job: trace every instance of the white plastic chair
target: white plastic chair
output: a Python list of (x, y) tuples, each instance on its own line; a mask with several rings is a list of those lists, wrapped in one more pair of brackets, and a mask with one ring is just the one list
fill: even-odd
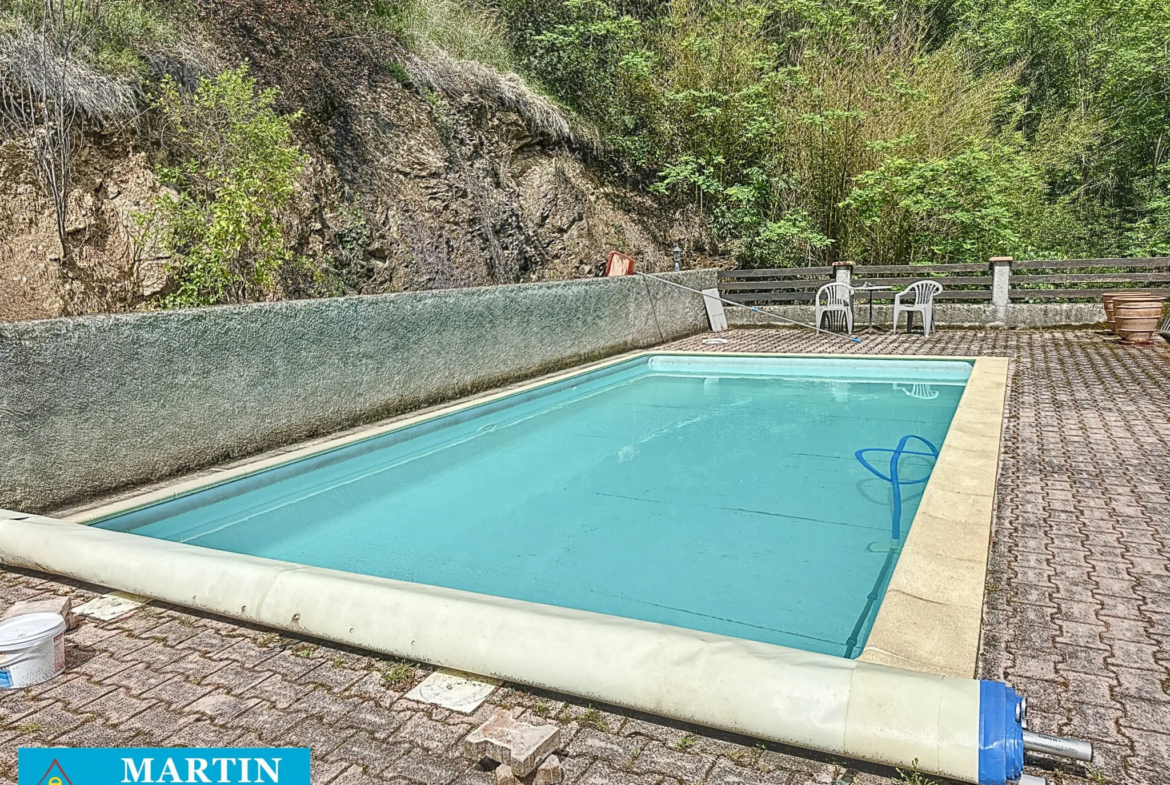
[[(944, 289), (938, 282), (923, 280), (913, 284), (903, 291), (895, 295), (893, 310), (893, 333), (897, 332), (898, 319), (901, 313), (907, 313), (907, 333), (911, 331), (913, 315), (916, 312), (921, 313), (924, 327), (924, 335), (929, 336), (933, 323), (933, 298)], [(903, 298), (909, 299), (911, 304), (903, 304)]]
[(939, 397), (940, 392), (934, 389), (930, 383), (919, 383), (918, 382), (905, 384), (899, 383), (893, 383), (893, 389), (901, 391), (908, 396), (915, 398), (927, 400), (932, 400)]
[(853, 334), (853, 322), (852, 301), (853, 287), (843, 283), (832, 282), (822, 286), (816, 293), (814, 301), (815, 307), (815, 325), (820, 328), (823, 316), (827, 314), (843, 313), (848, 333)]

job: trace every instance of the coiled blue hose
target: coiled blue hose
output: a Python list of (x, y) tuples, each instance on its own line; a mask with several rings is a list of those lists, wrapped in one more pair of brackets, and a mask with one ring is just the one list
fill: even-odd
[[(902, 479), (899, 473), (899, 463), (902, 455), (914, 455), (937, 459), (940, 451), (931, 442), (920, 436), (909, 434), (902, 437), (895, 449), (877, 448), (866, 448), (856, 451), (855, 456), (860, 463), (873, 474), (891, 484), (893, 491), (893, 504), (891, 526), (891, 540), (901, 540), (900, 522), (902, 509), (901, 486), (906, 485), (923, 484), (930, 478), (930, 472), (920, 478), (910, 480)], [(888, 475), (883, 473), (870, 464), (864, 455), (876, 452), (890, 454), (889, 469)], [(906, 444), (913, 439), (928, 447), (929, 452), (924, 452), (906, 449)]]

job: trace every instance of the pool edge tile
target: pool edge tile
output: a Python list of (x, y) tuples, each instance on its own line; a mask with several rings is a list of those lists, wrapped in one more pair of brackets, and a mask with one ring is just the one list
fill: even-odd
[[(1006, 358), (977, 358), (905, 543), (860, 660), (949, 676), (974, 677), (977, 665), (988, 554), (995, 509), (995, 497), (1010, 364)], [(958, 489), (946, 485), (960, 477)], [(925, 569), (932, 575), (913, 574)], [(962, 546), (953, 547), (961, 538)]]

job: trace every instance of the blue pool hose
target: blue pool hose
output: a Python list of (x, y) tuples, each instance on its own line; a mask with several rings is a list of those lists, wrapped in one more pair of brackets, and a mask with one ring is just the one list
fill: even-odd
[[(906, 454), (937, 458), (939, 452), (932, 443), (922, 437), (910, 434), (903, 437), (896, 448), (892, 450), (881, 448), (867, 448), (856, 451), (855, 457), (867, 469), (880, 478), (891, 483), (893, 490), (893, 505), (891, 525), (891, 540), (896, 542), (901, 539), (900, 524), (902, 506), (901, 485), (924, 483), (929, 477), (929, 473), (921, 479), (909, 480), (901, 480), (899, 470), (899, 462), (902, 456)], [(845, 644), (844, 656), (848, 659), (852, 657), (863, 629), (878, 600), (883, 587), (896, 561), (897, 547), (891, 547), (887, 552), (886, 559), (867, 597), (866, 602)], [(864, 455), (871, 452), (890, 453), (889, 475), (884, 474), (871, 465)], [(907, 450), (906, 445), (912, 439), (922, 442), (931, 452), (925, 452)]]
[[(901, 540), (900, 522), (902, 509), (901, 487), (905, 485), (924, 484), (929, 478), (929, 472), (923, 477), (910, 480), (901, 479), (899, 472), (899, 463), (902, 455), (914, 455), (937, 459), (940, 451), (931, 442), (922, 437), (913, 434), (909, 434), (902, 437), (895, 449), (875, 448), (866, 448), (856, 451), (855, 456), (860, 463), (873, 474), (891, 484), (893, 492), (893, 506), (891, 518), (891, 540)], [(873, 452), (890, 453), (889, 474), (884, 474), (869, 463), (865, 455)], [(929, 452), (909, 450), (905, 447), (912, 439), (925, 445)]]

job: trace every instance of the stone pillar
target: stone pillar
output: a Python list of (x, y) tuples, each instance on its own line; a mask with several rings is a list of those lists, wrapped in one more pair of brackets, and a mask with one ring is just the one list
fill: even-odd
[(988, 327), (1006, 327), (1008, 322), (1008, 313), (1010, 298), (1010, 285), (1012, 257), (991, 257), (989, 263), (993, 279), (991, 297), (991, 301), (993, 309), (993, 320)]
[(833, 263), (834, 276), (837, 283), (843, 283), (847, 285), (851, 285), (852, 273), (854, 262), (850, 261), (839, 261)]

